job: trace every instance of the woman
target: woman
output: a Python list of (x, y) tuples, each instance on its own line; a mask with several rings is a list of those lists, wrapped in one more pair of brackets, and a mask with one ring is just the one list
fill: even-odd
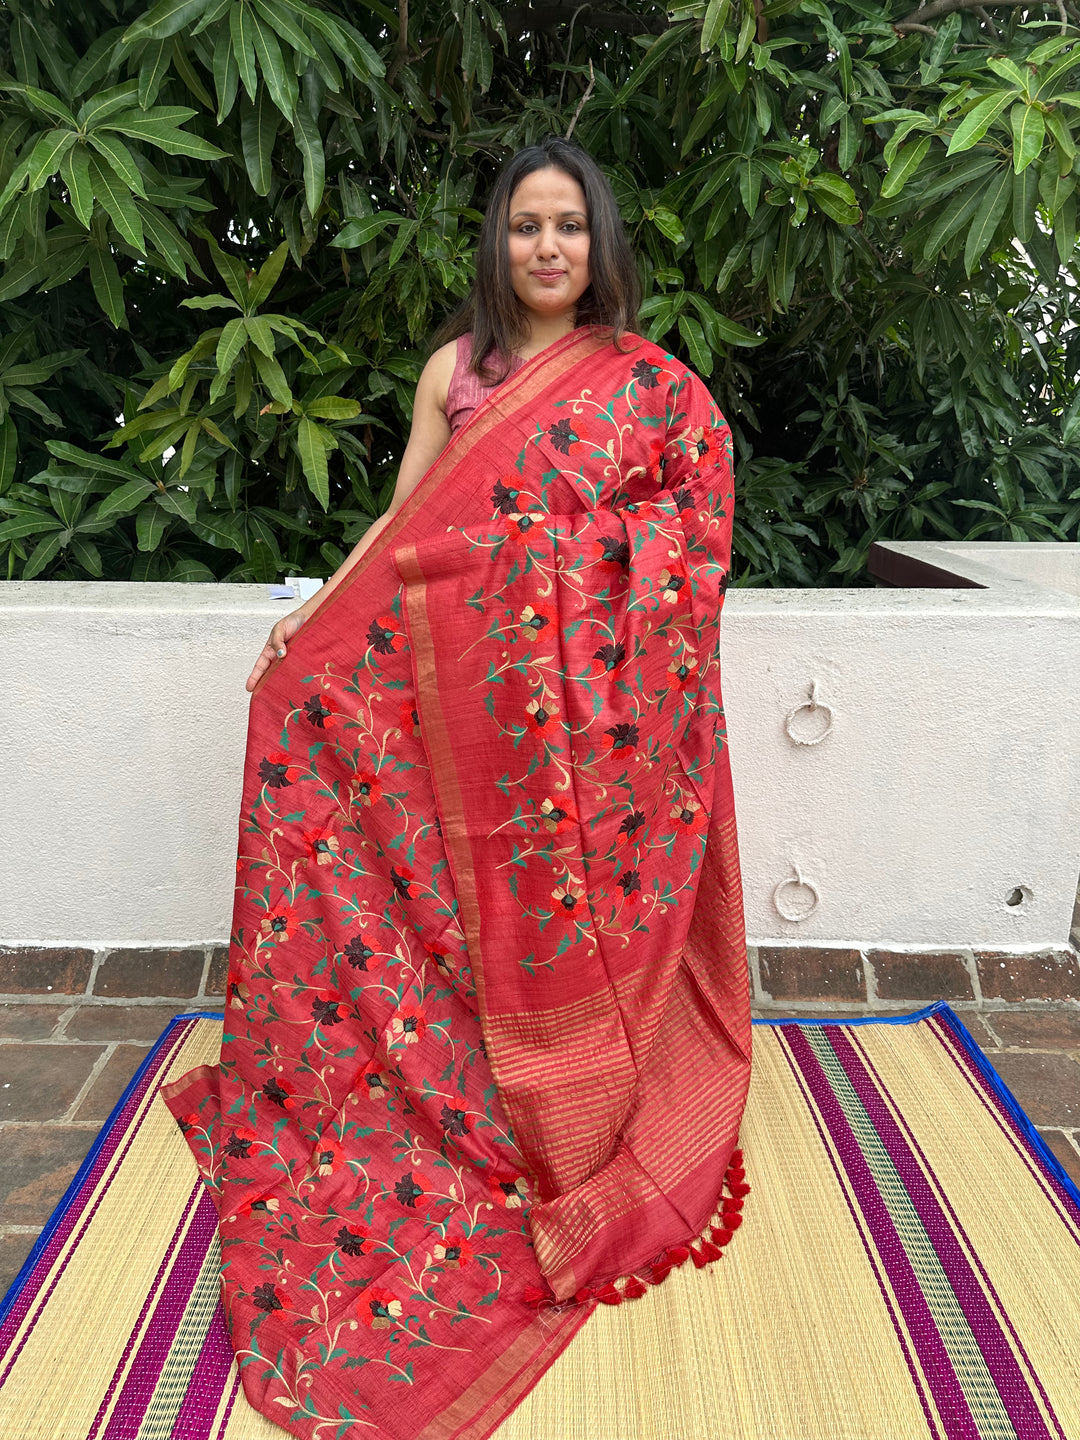
[(514, 156), (498, 180), (481, 234), (477, 284), (454, 343), (437, 350), (423, 372), (394, 502), (318, 596), (276, 626), (255, 666), (222, 1065), (190, 1073), (167, 1094), (219, 1209), (226, 1308), (250, 1403), (301, 1437), (330, 1434), (331, 1423), (395, 1440), (489, 1435), (599, 1303), (638, 1297), (688, 1257), (704, 1265), (737, 1228), (746, 1187), (735, 1141), (748, 1083), (750, 1036), (740, 885), (718, 669), (719, 616), (731, 544), (730, 437), (701, 382), (657, 347), (628, 332), (636, 310), (635, 274), (610, 188), (579, 148), (554, 140)]

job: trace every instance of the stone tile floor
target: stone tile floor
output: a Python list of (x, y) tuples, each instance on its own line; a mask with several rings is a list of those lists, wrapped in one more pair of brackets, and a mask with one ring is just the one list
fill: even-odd
[[(0, 1003), (0, 1295), (12, 1282), (47, 1218), (74, 1175), (98, 1131), (152, 1043), (174, 1014), (213, 1009), (212, 1000), (127, 1005), (66, 998), (60, 1003)], [(1068, 1173), (1080, 1185), (1080, 1006), (1068, 1003), (974, 1010), (958, 1004), (962, 1018)], [(774, 1017), (838, 1017), (846, 1013), (839, 1007), (818, 1005), (801, 1009), (769, 1007), (757, 1013)], [(918, 1008), (900, 1005), (892, 1013)], [(847, 1013), (866, 1015), (862, 1006)]]

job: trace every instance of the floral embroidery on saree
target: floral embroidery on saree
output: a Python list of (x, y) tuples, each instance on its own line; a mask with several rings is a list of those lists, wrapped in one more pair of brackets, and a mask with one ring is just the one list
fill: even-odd
[[(187, 1075), (167, 1096), (220, 1210), (225, 1303), (249, 1401), (297, 1435), (486, 1436), (539, 1376), (599, 1301), (635, 1296), (690, 1254), (702, 1264), (735, 1229), (745, 1187), (734, 1149), (749, 1073), (749, 1018), (737, 857), (719, 677), (719, 618), (731, 542), (730, 436), (699, 380), (653, 345), (631, 338), (624, 352), (581, 330), (514, 373), (474, 414), (378, 542), (298, 637), (252, 700), (222, 1063)], [(726, 1211), (733, 1222), (693, 1252), (687, 1247)]]

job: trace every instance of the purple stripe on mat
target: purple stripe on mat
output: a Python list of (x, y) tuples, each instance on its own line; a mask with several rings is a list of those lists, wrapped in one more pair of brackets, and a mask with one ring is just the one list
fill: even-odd
[(980, 1058), (971, 1053), (946, 1016), (932, 1019), (933, 1031), (966, 1077), (984, 1107), (992, 1116), (1029, 1172), (1036, 1180), (1065, 1222), (1076, 1241), (1080, 1245), (1080, 1207), (1070, 1188), (1044, 1159), (1041, 1139), (1026, 1120), (1027, 1128), (1019, 1122), (988, 1078), (979, 1062)]
[(229, 1400), (220, 1424), (213, 1440), (222, 1440), (225, 1435), (234, 1406), (240, 1391), (240, 1377), (238, 1372), (233, 1381), (232, 1389)]
[(895, 1294), (949, 1440), (980, 1440), (978, 1428), (910, 1261), (856, 1139), (824, 1073), (805, 1036), (798, 1027), (785, 1028), (782, 1032), (828, 1129), (861, 1208)]
[[(853, 1225), (862, 1245), (891, 1321), (933, 1440), (940, 1440), (941, 1433), (928, 1399), (904, 1332), (868, 1237), (865, 1225), (861, 1220), (835, 1158), (822, 1123), (791, 1055), (781, 1045), (781, 1053), (790, 1070), (795, 1084), (804, 1099), (813, 1124), (822, 1142), (822, 1148), (837, 1180), (838, 1187), (851, 1216)], [(782, 1038), (784, 1033), (782, 1029), (778, 1032)]]
[[(190, 1226), (172, 1262), (137, 1351), (125, 1378), (115, 1407), (102, 1434), (102, 1440), (127, 1440), (128, 1435), (137, 1435), (140, 1423), (154, 1395), (155, 1389), (182, 1320), (217, 1227), (217, 1211), (200, 1181), (200, 1194)], [(130, 1340), (86, 1440), (95, 1440), (102, 1418), (130, 1352)]]
[(176, 1227), (165, 1248), (158, 1268), (120, 1358), (114, 1371), (86, 1440), (95, 1439), (134, 1342), (133, 1337), (138, 1333), (155, 1301), (160, 1288), (167, 1278), (173, 1257), (193, 1210), (198, 1204), (199, 1196), (197, 1188), (189, 1196)]
[[(1029, 1440), (1051, 1440), (1051, 1433), (1005, 1333), (927, 1177), (926, 1173), (895, 1121), (894, 1114), (883, 1098), (889, 1092), (875, 1084), (852, 1040), (842, 1029), (835, 1029), (824, 1036), (839, 1061), (890, 1160), (897, 1171), (982, 1354), (1004, 1408), (1018, 1434)], [(1054, 1424), (1059, 1440), (1066, 1440), (1054, 1417)]]
[(130, 1121), (151, 1087), (155, 1086), (161, 1069), (173, 1058), (195, 1021), (169, 1031), (150, 1054), (107, 1122), (86, 1160), (50, 1220), (51, 1227), (45, 1231), (12, 1288), (19, 1287), (0, 1327), (0, 1355), (4, 1355), (40, 1295), (39, 1305), (0, 1377), (1, 1387), (38, 1321), (68, 1262), (60, 1267), (43, 1297), (41, 1291), (45, 1278), (63, 1248), (82, 1221), (75, 1243), (76, 1247), (109, 1189), (117, 1169), (84, 1217), (82, 1206), (122, 1148), (121, 1162), (140, 1130), (150, 1106), (133, 1126)]
[[(984, 1288), (997, 1308), (999, 1318), (1012, 1337), (1015, 1349), (1021, 1356), (1031, 1384), (1038, 1390), (1060, 1440), (1068, 1440), (1061, 1427), (1042, 1382), (974, 1246), (970, 1240), (943, 1186), (938, 1183), (924, 1151), (899, 1107), (894, 1104), (893, 1115), (907, 1142), (923, 1167), (924, 1173), (934, 1178), (935, 1192), (938, 1200), (951, 1220), (954, 1230), (960, 1237), (967, 1250), (968, 1258), (982, 1278)], [(888, 1097), (889, 1092), (857, 1034), (852, 1034), (852, 1042), (859, 1051), (863, 1063), (881, 1092)]]
[[(183, 1440), (210, 1440), (214, 1418), (235, 1367), (234, 1350), (225, 1324), (223, 1308), (219, 1302), (215, 1310), (174, 1426), (173, 1434)], [(230, 1399), (229, 1410), (233, 1407)]]

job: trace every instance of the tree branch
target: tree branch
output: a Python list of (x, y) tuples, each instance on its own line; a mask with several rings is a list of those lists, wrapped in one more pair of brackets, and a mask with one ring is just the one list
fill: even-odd
[(590, 3), (577, 4), (572, 0), (543, 0), (543, 3), (507, 6), (502, 12), (509, 36), (548, 30), (563, 24), (570, 24), (576, 15), (585, 28), (605, 30), (632, 35), (649, 33), (661, 34), (668, 28), (668, 21), (662, 13), (654, 16), (638, 15), (604, 8)]
[[(901, 19), (893, 23), (892, 29), (899, 31), (925, 28), (926, 22), (957, 11), (968, 10), (978, 11), (983, 5), (985, 0), (931, 0), (931, 3), (920, 6)], [(1053, 5), (1060, 10), (1059, 0), (991, 0), (993, 7), (1008, 6), (1023, 6), (1027, 8), (1034, 8), (1048, 4)]]

